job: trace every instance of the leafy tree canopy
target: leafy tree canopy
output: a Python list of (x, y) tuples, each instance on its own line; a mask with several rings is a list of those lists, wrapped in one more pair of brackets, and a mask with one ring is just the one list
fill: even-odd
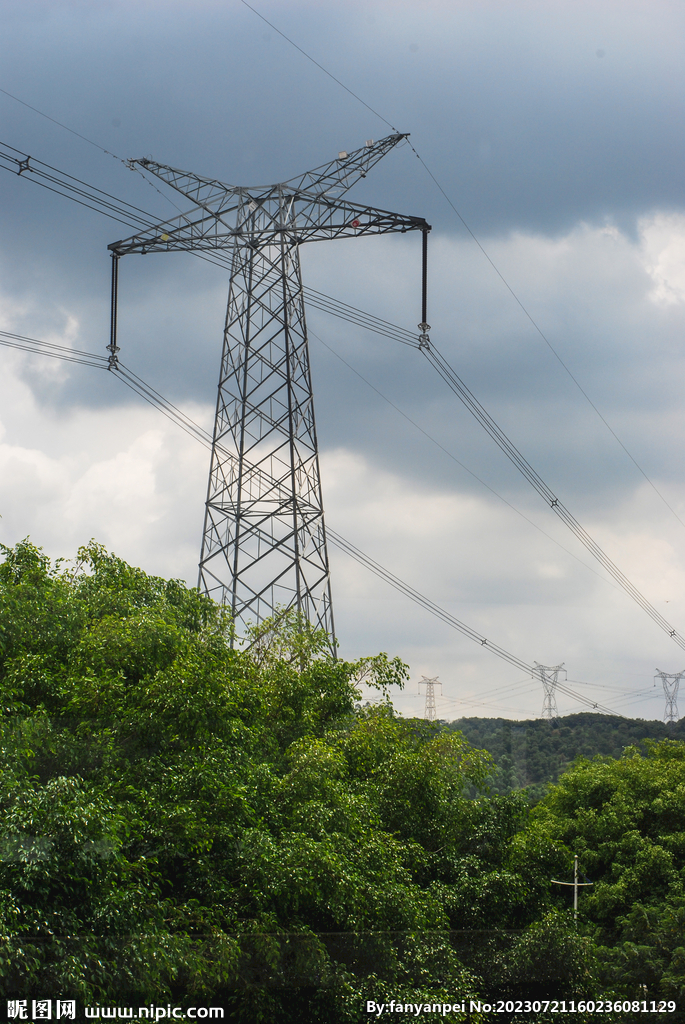
[[(489, 769), (489, 755), (471, 748), (461, 736), (395, 717), (386, 694), (407, 677), (406, 665), (383, 654), (353, 662), (331, 659), (325, 639), (294, 615), (259, 626), (247, 651), (232, 647), (231, 623), (219, 607), (181, 583), (147, 576), (93, 543), (80, 550), (76, 564), (52, 563), (28, 540), (5, 552), (0, 569), (1, 788), (0, 843), (0, 932), (12, 938), (0, 963), (0, 985), (8, 996), (50, 987), (93, 1001), (222, 998), (240, 1020), (289, 1019), (288, 987), (318, 1006), (319, 1019), (357, 1019), (365, 992), (422, 1000), (478, 986), (444, 934), (461, 912), (459, 898), (445, 899), (456, 877), (490, 871), (490, 899), (504, 910), (499, 824), (464, 796), (466, 787), (481, 784)], [(360, 707), (358, 685), (363, 680), (386, 695), (376, 707)], [(481, 913), (475, 896), (469, 893), (473, 920)]]
[(593, 883), (582, 892), (581, 919), (600, 947), (607, 982), (615, 989), (642, 998), (646, 989), (656, 996), (681, 1002), (685, 993), (685, 885), (685, 743), (667, 739), (658, 742), (646, 740), (640, 748), (628, 747), (620, 759), (598, 756), (591, 760), (580, 758), (531, 814), (530, 826), (515, 839), (520, 857), (541, 872), (562, 880), (571, 878), (568, 872), (574, 854), (578, 855), (584, 875)]
[[(634, 991), (640, 971), (650, 971), (655, 991), (679, 992), (685, 974), (679, 929), (683, 920), (683, 747), (668, 743), (621, 758), (578, 763), (532, 813), (522, 794), (487, 794), (492, 758), (443, 725), (396, 717), (388, 693), (407, 679), (407, 667), (385, 653), (353, 662), (331, 658), (326, 638), (292, 613), (259, 625), (245, 649), (235, 644), (230, 621), (221, 608), (181, 583), (147, 576), (93, 542), (80, 550), (75, 564), (51, 561), (26, 540), (5, 553), (0, 568), (0, 934), (6, 937), (0, 956), (0, 991), (6, 998), (57, 990), (90, 1003), (221, 1003), (234, 1021), (346, 1023), (366, 1020), (365, 999), (428, 1004), (475, 996), (589, 995), (600, 969), (613, 969), (618, 991)], [(564, 895), (551, 885), (576, 850), (597, 886), (583, 901), (583, 927), (575, 932)], [(359, 687), (362, 680), (379, 690), (379, 703), (362, 707)]]

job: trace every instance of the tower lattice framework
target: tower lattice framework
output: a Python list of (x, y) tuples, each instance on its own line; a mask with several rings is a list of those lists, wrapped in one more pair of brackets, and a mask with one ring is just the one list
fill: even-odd
[(679, 715), (677, 701), (678, 692), (681, 679), (685, 676), (685, 670), (678, 673), (669, 674), (657, 669), (655, 679), (660, 679), (663, 685), (665, 701), (664, 723), (676, 723), (679, 719)]
[(436, 721), (437, 717), (437, 713), (435, 697), (435, 685), (443, 686), (438, 677), (434, 677), (430, 678), (423, 676), (419, 682), (419, 689), (422, 684), (426, 684), (426, 693), (424, 713), (424, 719), (431, 721)]
[(113, 258), (111, 359), (116, 360), (118, 258), (126, 254), (202, 250), (229, 262), (230, 279), (199, 571), (199, 589), (230, 608), (240, 634), (247, 625), (295, 608), (316, 628), (324, 629), (335, 645), (330, 580), (299, 248), (302, 242), (431, 229), (425, 220), (351, 203), (344, 198), (348, 190), (406, 136), (394, 134), (283, 183), (257, 188), (236, 187), (144, 159), (133, 161), (194, 202), (192, 211), (110, 246)]
[(543, 686), (543, 704), (540, 718), (544, 719), (553, 720), (559, 717), (556, 699), (556, 687), (559, 681), (559, 676), (561, 672), (565, 672), (563, 663), (556, 666), (545, 666), (535, 662), (535, 666), (537, 670)]

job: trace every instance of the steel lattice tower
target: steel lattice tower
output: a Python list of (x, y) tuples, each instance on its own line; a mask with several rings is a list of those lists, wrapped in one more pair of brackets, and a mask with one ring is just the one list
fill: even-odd
[(118, 258), (126, 254), (180, 251), (203, 251), (229, 257), (230, 278), (199, 572), (199, 589), (230, 608), (238, 629), (289, 609), (297, 609), (314, 627), (326, 630), (334, 649), (334, 627), (299, 248), (304, 242), (419, 230), (425, 234), (431, 229), (425, 220), (349, 203), (344, 197), (348, 190), (406, 136), (396, 133), (285, 182), (267, 187), (236, 187), (144, 159), (131, 161), (167, 183), (194, 203), (192, 211), (108, 247), (113, 255), (111, 359), (116, 360)]
[(677, 701), (677, 697), (681, 678), (685, 675), (685, 670), (675, 674), (669, 674), (657, 669), (655, 679), (659, 679), (662, 681), (666, 704), (665, 703), (664, 723), (676, 723), (679, 719), (679, 715)]
[(565, 671), (563, 663), (552, 667), (541, 665), (535, 661), (535, 665), (539, 672), (539, 676), (543, 685), (543, 704), (540, 718), (551, 720), (555, 719), (559, 717), (556, 701), (556, 687), (559, 680), (559, 676), (560, 672)]
[(435, 684), (442, 686), (438, 677), (428, 678), (423, 675), (418, 685), (425, 684), (427, 688), (424, 713), (424, 718), (429, 721), (435, 721), (437, 717), (435, 698)]

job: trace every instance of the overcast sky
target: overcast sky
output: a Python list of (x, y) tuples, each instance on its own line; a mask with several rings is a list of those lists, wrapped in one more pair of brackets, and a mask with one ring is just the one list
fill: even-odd
[[(0, 92), (1, 141), (148, 210), (161, 220), (174, 214), (164, 187), (156, 190), (121, 161), (140, 155), (241, 186), (278, 182), (397, 129), (406, 132), (451, 205), (408, 146), (394, 149), (349, 197), (430, 221), (430, 334), (462, 378), (581, 523), (661, 613), (685, 633), (684, 421), (685, 205), (682, 186), (685, 7), (665, 0), (534, 0), (423, 0), (319, 3), (255, 0), (258, 11), (373, 109), (366, 108), (239, 0), (111, 0), (107, 2), (0, 0), (0, 87), (98, 145), (92, 145)], [(661, 719), (665, 700), (653, 683), (655, 667), (671, 673), (685, 668), (685, 654), (615, 585), (508, 463), (419, 353), (313, 310), (308, 311), (326, 515), (330, 526), (424, 594), (525, 661), (566, 665), (573, 688), (625, 714)], [(196, 581), (208, 458), (205, 450), (103, 372), (0, 349), (0, 540), (10, 545), (28, 534), (50, 554), (70, 557), (92, 536), (147, 571)], [(129, 231), (3, 170), (0, 176), (0, 329), (101, 353), (108, 340), (109, 244)], [(409, 662), (413, 680), (396, 704), (407, 713), (423, 713), (416, 683), (423, 674), (443, 681), (440, 716), (485, 715), (524, 719), (541, 713), (541, 688), (331, 550), (334, 608), (342, 654), (352, 657), (385, 649)], [(120, 342), (125, 363), (210, 430), (227, 288), (226, 273), (186, 255), (122, 260)], [(301, 251), (305, 284), (413, 330), (420, 317), (420, 237), (411, 235), (312, 244)], [(502, 277), (642, 469), (630, 460), (502, 281)], [(562, 714), (583, 709), (569, 697), (558, 697)], [(468, 233), (453, 206), (476, 235), (501, 277)]]

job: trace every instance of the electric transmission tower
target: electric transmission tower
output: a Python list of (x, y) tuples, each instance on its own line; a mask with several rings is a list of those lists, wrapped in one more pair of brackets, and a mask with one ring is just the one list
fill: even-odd
[(435, 690), (434, 688), (436, 684), (441, 687), (442, 685), (438, 677), (430, 678), (423, 676), (419, 683), (419, 689), (422, 684), (426, 684), (426, 696), (425, 703), (424, 718), (429, 721), (435, 721), (437, 717), (435, 698)]
[(535, 662), (543, 687), (543, 704), (540, 718), (544, 719), (553, 720), (559, 717), (556, 701), (556, 687), (559, 680), (559, 674), (565, 671), (563, 663), (552, 667), (540, 665), (539, 663)]
[(199, 570), (199, 589), (230, 608), (239, 633), (251, 624), (294, 608), (316, 628), (325, 630), (335, 648), (332, 604), (299, 248), (305, 242), (420, 230), (426, 239), (430, 227), (425, 220), (351, 203), (344, 198), (347, 191), (406, 136), (397, 133), (363, 147), (283, 183), (265, 187), (238, 187), (143, 159), (130, 162), (164, 181), (195, 204), (189, 212), (110, 246), (113, 259), (110, 364), (117, 365), (118, 260), (123, 255), (200, 250), (229, 263), (230, 278)]
[(675, 674), (669, 674), (657, 669), (655, 679), (659, 679), (662, 681), (665, 698), (665, 702), (664, 723), (676, 723), (679, 719), (679, 715), (677, 703), (677, 698), (680, 680), (685, 674), (685, 670)]

